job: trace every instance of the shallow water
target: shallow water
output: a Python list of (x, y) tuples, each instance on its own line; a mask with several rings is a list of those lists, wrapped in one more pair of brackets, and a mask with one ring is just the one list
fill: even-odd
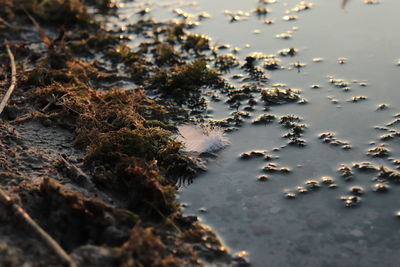
[[(347, 12), (341, 10), (341, 1), (317, 1), (311, 9), (292, 13), (297, 19), (293, 21), (282, 20), (286, 10), (292, 9), (300, 1), (286, 0), (266, 5), (271, 12), (264, 18), (258, 18), (250, 11), (257, 6), (257, 1), (203, 0), (195, 4), (190, 1), (173, 2), (167, 8), (160, 5), (168, 1), (157, 1), (147, 3), (153, 10), (151, 14), (157, 18), (166, 19), (172, 16), (171, 8), (177, 7), (194, 14), (205, 11), (212, 15), (192, 31), (210, 35), (214, 42), (242, 48), (237, 56), (242, 60), (251, 52), (262, 52), (266, 54), (276, 54), (279, 49), (294, 47), (300, 51), (295, 57), (279, 57), (285, 69), (267, 72), (271, 79), (268, 84), (281, 83), (303, 90), (301, 96), (308, 100), (308, 105), (288, 104), (273, 107), (266, 113), (260, 99), (251, 116), (239, 130), (228, 134), (232, 144), (219, 153), (219, 157), (208, 164), (209, 171), (180, 191), (180, 200), (187, 205), (184, 213), (197, 215), (207, 224), (213, 227), (232, 251), (247, 250), (253, 266), (399, 266), (400, 262), (397, 255), (400, 238), (400, 220), (394, 214), (400, 209), (399, 186), (391, 185), (389, 193), (376, 193), (371, 190), (372, 180), (377, 174), (363, 174), (355, 171), (355, 179), (347, 183), (339, 175), (337, 170), (342, 162), (351, 166), (353, 162), (369, 161), (378, 165), (383, 164), (395, 168), (387, 159), (377, 159), (366, 155), (368, 149), (383, 143), (378, 137), (386, 132), (374, 129), (377, 124), (383, 126), (394, 119), (393, 115), (400, 112), (399, 106), (400, 96), (398, 92), (400, 67), (398, 65), (400, 37), (397, 33), (397, 27), (400, 23), (400, 1), (387, 0), (378, 4), (368, 5), (359, 0), (348, 1)], [(305, 148), (287, 146), (282, 134), (286, 131), (276, 122), (263, 126), (252, 125), (251, 120), (264, 113), (277, 115), (294, 114), (301, 117), (308, 128), (302, 137), (308, 142)], [(257, 180), (267, 162), (261, 159), (239, 160), (239, 154), (251, 150), (265, 150), (279, 158), (272, 161), (283, 167), (288, 167), (293, 171), (288, 174), (267, 174), (270, 178), (263, 183)], [(323, 185), (318, 189), (290, 200), (284, 197), (285, 190), (295, 191), (297, 186), (303, 186), (305, 181), (311, 179), (319, 180), (323, 176), (332, 176), (338, 186), (335, 190)], [(365, 192), (358, 207), (346, 208), (339, 196), (350, 195), (349, 188), (356, 185), (364, 187)], [(322, 142), (317, 136), (323, 132), (335, 132), (337, 138), (351, 143), (352, 149), (346, 150)], [(223, 102), (209, 102), (213, 119), (224, 119), (232, 110)], [(222, 12), (227, 9), (233, 11), (241, 10), (251, 14), (244, 20), (231, 23), (229, 17)], [(347, 92), (333, 86), (329, 81), (329, 76), (346, 80), (350, 83), (351, 90)], [(391, 151), (390, 158), (400, 158), (398, 140), (384, 142)], [(299, 71), (288, 69), (291, 63), (299, 61), (307, 65)], [(274, 36), (293, 29), (292, 37), (285, 41)], [(355, 103), (348, 101), (352, 96), (366, 96), (367, 100)], [(388, 104), (388, 109), (377, 110), (378, 104)], [(338, 64), (339, 57), (348, 58), (345, 64)], [(271, 19), (275, 21), (272, 25), (265, 24), (263, 19)], [(315, 63), (312, 59), (322, 56), (323, 62)], [(311, 84), (320, 84), (320, 89), (310, 89)], [(225, 76), (242, 72), (238, 68)], [(282, 146), (280, 152), (271, 150)], [(358, 82), (365, 82), (367, 86), (360, 86)], [(129, 7), (125, 15), (130, 18)], [(241, 83), (232, 80), (239, 88)], [(338, 100), (334, 104), (329, 98)]]

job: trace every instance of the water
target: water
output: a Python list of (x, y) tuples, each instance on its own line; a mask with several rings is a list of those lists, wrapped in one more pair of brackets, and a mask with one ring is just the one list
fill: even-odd
[[(180, 201), (188, 204), (184, 211), (188, 214), (196, 214), (216, 231), (233, 252), (247, 250), (253, 266), (399, 266), (400, 262), (397, 255), (400, 238), (400, 220), (394, 215), (400, 207), (399, 188), (393, 184), (388, 194), (379, 194), (371, 190), (373, 174), (362, 174), (355, 171), (355, 180), (346, 183), (338, 174), (337, 170), (341, 163), (350, 165), (354, 162), (369, 161), (378, 165), (383, 164), (394, 167), (389, 160), (370, 157), (366, 155), (368, 149), (383, 143), (378, 137), (386, 132), (373, 129), (377, 124), (382, 126), (393, 120), (393, 115), (399, 112), (400, 95), (398, 91), (400, 68), (395, 64), (400, 56), (398, 48), (400, 40), (397, 30), (400, 20), (398, 13), (400, 1), (387, 0), (379, 4), (367, 5), (361, 1), (349, 1), (346, 13), (341, 10), (341, 1), (317, 1), (310, 10), (289, 13), (298, 17), (295, 21), (284, 21), (285, 11), (294, 8), (300, 1), (288, 0), (266, 5), (272, 11), (264, 18), (258, 18), (250, 11), (257, 6), (257, 1), (233, 0), (204, 0), (194, 4), (188, 1), (173, 2), (167, 8), (160, 5), (168, 1), (158, 1), (147, 4), (153, 9), (152, 15), (158, 18), (170, 18), (173, 14), (169, 8), (177, 7), (194, 14), (205, 11), (212, 15), (192, 31), (210, 35), (215, 43), (241, 47), (238, 57), (243, 60), (249, 53), (258, 52), (275, 55), (279, 49), (293, 47), (299, 50), (298, 56), (281, 58), (284, 70), (269, 71), (270, 83), (283, 83), (302, 90), (302, 96), (308, 100), (306, 105), (290, 104), (274, 106), (267, 113), (259, 103), (240, 129), (228, 134), (231, 145), (219, 153), (219, 157), (208, 164), (209, 171), (180, 191)], [(305, 148), (287, 146), (282, 134), (286, 131), (277, 122), (264, 126), (251, 125), (251, 120), (264, 113), (277, 115), (294, 114), (301, 117), (308, 128), (303, 137), (308, 142)], [(259, 182), (257, 178), (266, 162), (261, 159), (239, 160), (239, 154), (250, 150), (265, 150), (279, 158), (272, 161), (282, 167), (288, 167), (293, 171), (289, 174), (272, 173), (267, 182)], [(331, 189), (324, 185), (318, 190), (290, 199), (284, 197), (285, 190), (293, 191), (310, 179), (319, 179), (323, 176), (332, 176), (339, 188)], [(346, 208), (339, 196), (350, 195), (349, 186), (363, 186), (365, 191), (360, 206), (355, 208)], [(321, 142), (317, 135), (327, 131), (336, 133), (336, 137), (351, 144), (352, 149), (346, 150)], [(222, 102), (209, 102), (213, 119), (223, 119), (233, 110)], [(242, 11), (251, 13), (245, 20), (232, 23), (223, 10)], [(351, 90), (347, 92), (333, 86), (329, 81), (329, 76), (346, 80), (350, 83)], [(398, 141), (384, 142), (391, 152), (390, 158), (399, 158)], [(289, 70), (290, 64), (297, 61), (307, 64), (299, 73), (296, 69)], [(293, 30), (292, 39), (282, 40), (274, 36)], [(354, 96), (366, 96), (367, 100), (355, 103), (347, 101)], [(377, 106), (384, 103), (390, 108), (377, 111)], [(275, 21), (272, 25), (265, 24), (263, 19), (271, 19)], [(323, 62), (316, 63), (311, 59), (322, 56)], [(345, 64), (337, 63), (340, 57), (348, 58)], [(312, 84), (319, 84), (321, 89), (310, 89)], [(235, 70), (226, 77), (242, 71)], [(365, 82), (368, 86), (361, 86), (359, 82)], [(232, 80), (239, 88), (241, 83)], [(253, 30), (259, 30), (261, 34), (255, 34)]]

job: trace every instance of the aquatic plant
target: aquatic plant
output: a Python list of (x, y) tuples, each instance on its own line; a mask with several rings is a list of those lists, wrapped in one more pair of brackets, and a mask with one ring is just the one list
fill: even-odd
[(271, 123), (276, 120), (276, 116), (271, 114), (263, 114), (261, 115), (252, 121), (252, 124), (257, 124), (255, 125), (262, 124), (267, 124)]
[(282, 104), (290, 102), (296, 102), (300, 100), (300, 95), (299, 97), (300, 90), (288, 88), (284, 89), (274, 88), (270, 88), (272, 89), (265, 89), (261, 91), (261, 96), (265, 103), (270, 105), (279, 104), (277, 105)]
[(389, 150), (387, 148), (383, 147), (375, 147), (368, 150), (368, 155), (375, 157), (387, 157), (389, 154)]
[(218, 55), (215, 60), (215, 65), (220, 71), (224, 72), (228, 72), (230, 69), (239, 65), (239, 63), (236, 57), (231, 54), (225, 54), (221, 55)]
[(341, 146), (342, 149), (351, 149), (351, 145), (347, 142), (342, 140), (338, 140), (335, 136), (336, 134), (332, 132), (325, 132), (327, 133), (323, 133), (319, 134), (319, 139), (320, 139), (325, 143), (327, 143), (333, 146)]
[(333, 178), (332, 178), (328, 176), (323, 176), (325, 177), (321, 177), (321, 182), (324, 184), (328, 184), (328, 185), (333, 183), (334, 182)]
[(305, 183), (306, 186), (310, 189), (315, 190), (320, 188), (320, 185), (318, 181), (314, 180), (307, 180)]
[(349, 191), (354, 195), (359, 196), (364, 194), (364, 189), (362, 187), (358, 186), (352, 186)]
[(340, 174), (345, 180), (349, 180), (353, 178), (353, 174), (350, 167), (349, 166), (345, 164), (341, 164), (338, 170)]
[(179, 57), (175, 50), (174, 46), (170, 44), (166, 43), (160, 43), (156, 48), (156, 63), (159, 65), (172, 65), (178, 63), (179, 63)]
[(344, 203), (346, 207), (355, 207), (359, 205), (361, 201), (361, 198), (357, 196), (342, 196), (341, 198), (340, 196), (340, 201), (341, 199)]
[(245, 152), (240, 155), (240, 158), (243, 159), (247, 160), (248, 159), (264, 157), (266, 152), (267, 151), (263, 151), (255, 150), (253, 151)]
[(265, 59), (263, 63), (263, 67), (268, 70), (276, 70), (280, 68), (279, 66), (279, 62), (280, 62), (278, 59), (274, 58), (267, 58), (269, 59)]
[(278, 51), (279, 55), (284, 56), (291, 56), (291, 57), (295, 56), (298, 52), (298, 50), (294, 48), (284, 48), (286, 49), (282, 49)]
[(354, 163), (353, 166), (355, 168), (359, 170), (359, 171), (370, 172), (376, 172), (380, 169), (378, 167), (374, 165), (370, 162), (363, 162), (359, 163)]
[(185, 49), (187, 51), (193, 50), (196, 54), (205, 50), (209, 50), (210, 48), (210, 44), (211, 38), (207, 36), (198, 34), (190, 34), (186, 36), (186, 39), (183, 45), (183, 49)]
[(379, 168), (378, 179), (388, 180), (389, 181), (398, 183), (399, 181), (400, 183), (400, 172), (398, 172), (383, 166), (380, 166)]
[(382, 193), (383, 192), (387, 192), (389, 190), (389, 186), (387, 184), (383, 183), (376, 183), (372, 186), (372, 190), (376, 192)]

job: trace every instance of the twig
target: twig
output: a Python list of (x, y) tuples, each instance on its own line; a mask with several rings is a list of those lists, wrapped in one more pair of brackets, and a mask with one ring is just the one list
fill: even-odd
[(2, 23), (8, 27), (9, 28), (13, 30), (18, 30), (31, 31), (31, 28), (28, 27), (16, 26), (10, 23), (1, 17), (0, 18), (0, 23)]
[(77, 184), (88, 191), (95, 195), (95, 196), (108, 202), (112, 201), (108, 196), (97, 189), (95, 185), (92, 181), (90, 177), (81, 169), (68, 161), (65, 157), (61, 155), (60, 157), (62, 165), (66, 169), (68, 177), (72, 180)]
[(10, 121), (10, 123), (13, 123), (18, 124), (23, 123), (34, 118), (36, 116), (36, 112), (33, 112), (29, 114), (21, 117), (18, 117), (14, 120)]
[(40, 37), (47, 47), (48, 49), (52, 49), (53, 47), (53, 43), (49, 37), (47, 35), (43, 29), (40, 25), (30, 14), (25, 8), (24, 11), (30, 20), (31, 20), (35, 27)]
[(77, 167), (73, 164), (69, 162), (62, 156), (61, 155), (61, 160), (63, 164), (69, 173), (71, 178), (77, 183), (88, 190), (92, 191), (95, 190), (95, 186), (88, 175), (84, 173), (81, 169)]
[(14, 26), (1, 17), (0, 18), (0, 22), (7, 26), (8, 27), (12, 29), (16, 29), (18, 28)]
[(9, 47), (9, 45), (6, 41), (5, 46), (6, 48), (10, 59), (11, 69), (11, 84), (3, 99), (0, 104), (0, 114), (2, 113), (13, 91), (16, 86), (17, 81), (16, 76), (16, 68), (14, 56), (11, 51)]
[(70, 267), (77, 267), (76, 263), (73, 260), (55, 240), (33, 220), (30, 216), (22, 207), (17, 204), (7, 195), (5, 191), (0, 188), (0, 202), (1, 202), (8, 207), (11, 208), (15, 215), (19, 217), (22, 221), (36, 233), (57, 256)]

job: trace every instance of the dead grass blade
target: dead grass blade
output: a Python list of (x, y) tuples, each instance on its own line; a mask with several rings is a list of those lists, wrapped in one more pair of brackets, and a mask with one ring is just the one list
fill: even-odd
[(5, 191), (0, 188), (0, 200), (5, 206), (10, 208), (15, 216), (19, 217), (23, 222), (27, 226), (36, 233), (57, 256), (65, 263), (70, 267), (77, 267), (76, 263), (73, 260), (55, 240), (42, 228), (38, 225), (22, 207), (17, 204), (7, 195)]
[(6, 41), (5, 45), (8, 55), (10, 59), (11, 73), (11, 84), (5, 95), (0, 104), (0, 114), (2, 113), (10, 97), (16, 86), (17, 81), (16, 74), (16, 68), (14, 56), (11, 51), (8, 43)]

